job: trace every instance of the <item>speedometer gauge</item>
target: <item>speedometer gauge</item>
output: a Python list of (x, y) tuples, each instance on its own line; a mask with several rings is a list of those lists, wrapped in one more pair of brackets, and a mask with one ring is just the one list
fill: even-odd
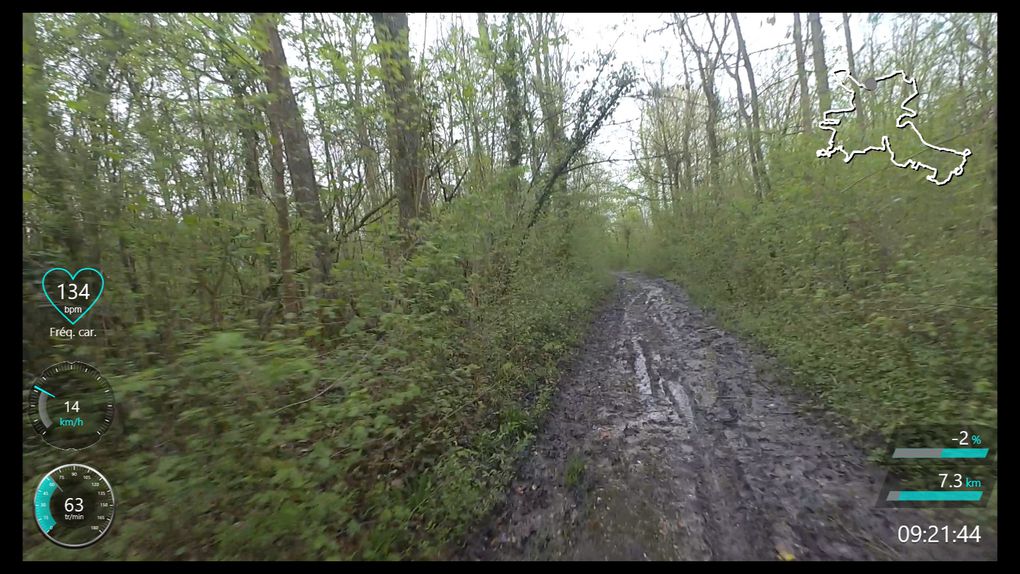
[(67, 450), (80, 450), (95, 444), (110, 427), (114, 414), (114, 396), (110, 385), (96, 368), (86, 363), (76, 361), (58, 363), (48, 368), (38, 377), (29, 393), (29, 417), (35, 431), (50, 445)]

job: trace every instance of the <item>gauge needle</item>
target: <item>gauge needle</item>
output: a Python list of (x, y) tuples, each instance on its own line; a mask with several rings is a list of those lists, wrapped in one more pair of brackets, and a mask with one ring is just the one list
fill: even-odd
[(43, 389), (37, 385), (35, 385), (34, 388), (47, 395), (53, 398), (57, 398), (54, 395)]

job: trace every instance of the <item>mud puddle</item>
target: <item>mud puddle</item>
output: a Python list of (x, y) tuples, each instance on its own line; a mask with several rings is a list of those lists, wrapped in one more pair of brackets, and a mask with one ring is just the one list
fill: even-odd
[(616, 296), (595, 322), (583, 348), (563, 377), (544, 427), (524, 460), (503, 507), (472, 537), (460, 558), (488, 560), (954, 560), (996, 559), (996, 537), (986, 535), (980, 544), (904, 544), (897, 541), (896, 530), (901, 524), (974, 524), (951, 510), (927, 511), (873, 508), (884, 473), (859, 452), (800, 410), (798, 404), (755, 368), (761, 357), (735, 337), (715, 326), (681, 289), (665, 280), (621, 273)]

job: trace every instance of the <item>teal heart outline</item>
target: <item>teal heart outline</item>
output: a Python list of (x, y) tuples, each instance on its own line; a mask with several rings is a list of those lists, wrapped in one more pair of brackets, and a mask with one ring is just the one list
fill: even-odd
[[(52, 306), (57, 310), (59, 314), (73, 326), (84, 317), (99, 300), (105, 287), (105, 279), (99, 270), (91, 267), (86, 267), (78, 270), (72, 275), (70, 271), (64, 268), (50, 268), (43, 276), (41, 282), (42, 288), (45, 296)], [(101, 283), (99, 291), (92, 302), (75, 320), (71, 320), (51, 299), (45, 286), (45, 281), (48, 275), (54, 271), (63, 271), (69, 276), (71, 281), (74, 281), (78, 274), (85, 270), (90, 270), (96, 273), (101, 278)]]

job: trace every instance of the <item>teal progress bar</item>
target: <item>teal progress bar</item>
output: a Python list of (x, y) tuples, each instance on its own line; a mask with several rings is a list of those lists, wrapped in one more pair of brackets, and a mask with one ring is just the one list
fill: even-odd
[(985, 458), (990, 450), (986, 448), (896, 448), (893, 454), (894, 459), (903, 459), (907, 458), (920, 459), (946, 459), (953, 458), (957, 459), (966, 458)]
[(979, 501), (983, 495), (983, 491), (979, 490), (972, 490), (968, 491), (890, 491), (887, 497), (886, 501)]

